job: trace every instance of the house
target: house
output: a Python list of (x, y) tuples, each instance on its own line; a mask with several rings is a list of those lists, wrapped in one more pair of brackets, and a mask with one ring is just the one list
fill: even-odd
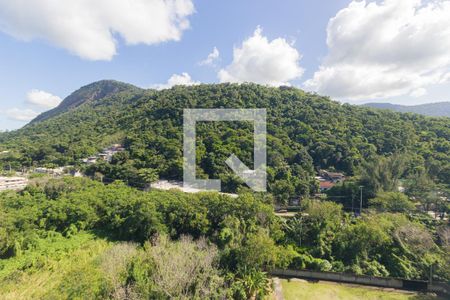
[(319, 188), (321, 193), (322, 193), (330, 189), (338, 183), (344, 181), (346, 176), (342, 173), (326, 171), (327, 170), (322, 170), (319, 172), (319, 176), (316, 176), (315, 179), (320, 182), (319, 183)]
[(125, 150), (125, 148), (120, 144), (115, 144), (110, 147), (105, 150), (110, 150), (114, 152), (120, 152)]
[(326, 181), (330, 181), (335, 183), (340, 182), (345, 180), (345, 175), (342, 173), (335, 172), (331, 172), (324, 170), (323, 169), (320, 173), (320, 177), (324, 178)]
[(125, 150), (125, 148), (123, 148), (121, 144), (115, 144), (110, 147), (106, 148), (104, 148), (102, 152), (95, 155), (82, 160), (83, 163), (88, 164), (93, 164), (97, 163), (98, 160), (109, 162), (111, 162), (112, 158), (113, 158), (114, 154)]
[(39, 167), (35, 169), (34, 170), (35, 173), (52, 175), (56, 176), (60, 176), (64, 174), (65, 170), (65, 168), (64, 167), (52, 168), (47, 168)]
[(321, 176), (316, 176), (315, 179), (320, 182), (327, 181), (326, 179)]
[(28, 179), (24, 177), (0, 177), (0, 191), (11, 190), (21, 190), (25, 188), (28, 184)]
[(319, 183), (319, 187), (321, 192), (324, 192), (330, 189), (334, 186), (335, 186), (335, 183), (331, 181), (320, 181)]
[(96, 156), (92, 156), (90, 157), (89, 157), (85, 159), (81, 160), (86, 164), (95, 164), (97, 161), (98, 157)]

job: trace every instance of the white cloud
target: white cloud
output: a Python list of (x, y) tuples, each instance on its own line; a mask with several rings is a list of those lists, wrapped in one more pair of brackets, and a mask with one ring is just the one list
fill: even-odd
[(200, 62), (199, 65), (206, 66), (214, 66), (217, 59), (218, 61), (220, 54), (219, 50), (215, 47), (214, 47), (213, 51), (208, 55), (206, 59)]
[(34, 105), (44, 108), (53, 108), (57, 106), (62, 100), (60, 97), (53, 95), (50, 93), (41, 90), (37, 90), (36, 89), (29, 91), (27, 94), (27, 102)]
[(262, 30), (258, 27), (254, 32), (253, 36), (244, 41), (240, 48), (235, 47), (233, 53), (233, 62), (225, 68), (219, 71), (218, 75), (220, 82), (253, 82), (275, 86), (288, 85), (290, 81), (301, 77), (304, 71), (299, 65), (301, 56), (297, 50), (283, 38), (279, 38), (269, 41), (266, 36), (262, 36)]
[(5, 115), (11, 120), (27, 122), (30, 121), (39, 115), (39, 113), (34, 111), (30, 109), (26, 109), (12, 108), (13, 109), (9, 109), (3, 114)]
[(15, 108), (7, 109), (0, 113), (6, 117), (11, 120), (25, 122), (29, 122), (40, 114), (43, 110), (53, 108), (55, 107), (62, 101), (60, 97), (56, 96), (44, 91), (35, 89), (27, 92), (27, 99), (26, 103), (31, 105), (37, 109), (37, 111), (29, 108)]
[(449, 72), (443, 76), (439, 82), (440, 83), (450, 83), (450, 72)]
[(194, 13), (194, 6), (191, 0), (84, 0), (68, 1), (46, 0), (0, 0), (0, 30), (9, 34), (21, 40), (44, 39), (55, 45), (66, 49), (83, 58), (91, 60), (110, 60), (116, 53), (117, 41), (114, 37), (115, 34), (120, 35), (128, 45), (143, 44), (150, 45), (172, 40), (176, 41), (180, 39), (183, 31), (189, 27), (188, 16)]
[(168, 79), (167, 83), (163, 84), (156, 84), (151, 87), (159, 90), (171, 88), (172, 87), (176, 85), (187, 85), (185, 86), (193, 85), (197, 85), (201, 82), (192, 80), (191, 76), (188, 73), (184, 72), (181, 74), (174, 74)]
[(330, 19), (327, 30), (327, 43), (329, 52), (323, 63), (311, 79), (305, 82), (305, 87), (334, 97), (354, 100), (378, 97), (382, 98), (402, 95), (421, 96), (426, 92), (425, 87), (443, 81), (450, 68), (450, 1), (445, 0), (429, 1), (425, 4), (418, 0), (386, 0), (380, 3), (364, 1), (353, 1), (345, 8), (338, 12), (334, 18)]
[(415, 98), (417, 98), (423, 96), (427, 94), (427, 90), (424, 88), (419, 88), (415, 90), (410, 93), (410, 97), (411, 96)]

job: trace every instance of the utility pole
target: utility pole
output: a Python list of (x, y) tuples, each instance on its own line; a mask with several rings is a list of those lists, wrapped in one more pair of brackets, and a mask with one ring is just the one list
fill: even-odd
[(362, 206), (363, 190), (363, 186), (359, 186), (360, 190), (360, 208), (359, 213), (360, 211), (360, 217), (362, 213)]
[(351, 207), (352, 215), (355, 216), (354, 207), (354, 195), (352, 190), (351, 203)]

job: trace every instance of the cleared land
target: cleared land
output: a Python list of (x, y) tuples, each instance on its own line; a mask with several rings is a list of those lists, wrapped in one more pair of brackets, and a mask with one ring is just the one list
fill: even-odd
[(283, 293), (285, 300), (301, 300), (305, 299), (324, 300), (382, 300), (444, 300), (436, 296), (419, 294), (420, 293), (398, 291), (367, 287), (363, 287), (344, 284), (340, 284), (328, 282), (310, 282), (303, 280), (285, 280), (281, 280)]

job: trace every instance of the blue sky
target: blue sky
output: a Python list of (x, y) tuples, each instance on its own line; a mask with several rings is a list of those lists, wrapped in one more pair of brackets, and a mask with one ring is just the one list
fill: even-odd
[[(89, 28), (91, 19), (72, 24), (65, 23), (77, 9), (66, 11), (61, 6), (45, 11), (54, 1), (36, 0), (11, 2), (0, 0), (0, 130), (22, 127), (34, 114), (47, 110), (58, 103), (58, 97), (63, 98), (81, 86), (102, 79), (114, 79), (134, 84), (141, 87), (167, 88), (169, 78), (178, 73), (171, 83), (213, 83), (223, 81), (251, 81), (271, 85), (288, 84), (330, 96), (341, 101), (356, 103), (379, 101), (412, 104), (450, 100), (447, 96), (450, 89), (450, 54), (439, 47), (450, 47), (449, 19), (450, 7), (449, 1), (439, 1), (435, 6), (415, 0), (359, 1), (340, 0), (326, 1), (300, 0), (273, 1), (268, 0), (236, 1), (186, 0), (169, 0), (163, 3), (177, 2), (180, 7), (166, 6), (164, 12), (173, 8), (178, 15), (177, 19), (154, 21), (155, 16), (141, 11), (126, 10), (125, 14), (130, 14), (129, 19), (120, 23), (115, 21), (116, 14), (123, 11), (122, 7), (104, 13), (102, 0), (98, 0), (98, 20), (92, 17), (95, 24), (100, 23), (113, 33), (115, 44), (108, 44), (108, 38), (96, 25)], [(201, 64), (215, 47), (219, 56), (209, 64)], [(99, 37), (83, 44), (83, 36), (98, 30)], [(83, 0), (79, 0), (78, 9), (83, 12)], [(125, 2), (141, 2), (146, 0), (126, 0)], [(127, 45), (132, 38), (136, 45)], [(60, 21), (62, 29), (55, 31)], [(238, 56), (234, 48), (242, 50)], [(105, 43), (100, 43), (101, 37), (105, 37)], [(436, 36), (429, 32), (440, 32)]]

